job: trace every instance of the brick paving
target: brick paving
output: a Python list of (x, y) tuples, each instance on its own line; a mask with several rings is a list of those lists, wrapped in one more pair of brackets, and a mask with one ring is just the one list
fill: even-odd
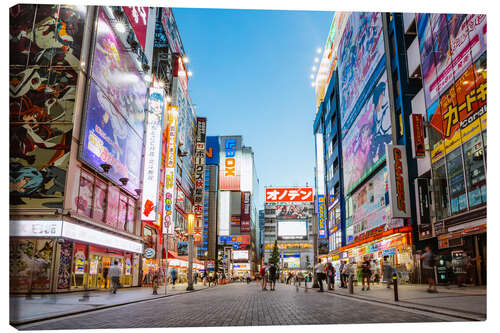
[(17, 327), (21, 329), (37, 330), (44, 329), (87, 329), (120, 328), (179, 327), (281, 325), (336, 324), (364, 323), (423, 322), (452, 321), (452, 318), (403, 309), (381, 304), (375, 304), (350, 298), (337, 296), (327, 293), (319, 293), (311, 289), (307, 291), (278, 283), (276, 291), (262, 291), (256, 283), (249, 284), (235, 283), (193, 293), (185, 294), (91, 312)]

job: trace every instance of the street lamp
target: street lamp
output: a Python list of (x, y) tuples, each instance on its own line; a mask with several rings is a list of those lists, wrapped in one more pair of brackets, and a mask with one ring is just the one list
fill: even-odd
[(193, 259), (193, 226), (195, 218), (194, 214), (190, 213), (189, 215), (188, 213), (188, 271), (187, 273), (188, 285), (186, 290), (189, 291), (194, 290), (193, 285), (192, 275)]

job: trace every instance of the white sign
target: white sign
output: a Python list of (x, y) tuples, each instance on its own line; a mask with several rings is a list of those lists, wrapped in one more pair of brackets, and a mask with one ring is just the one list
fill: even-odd
[(162, 112), (164, 108), (164, 101), (163, 89), (151, 87), (149, 94), (149, 111), (147, 115), (144, 164), (143, 183), (141, 218), (144, 221), (156, 221), (158, 209), (158, 181), (161, 152)]
[(411, 210), (409, 192), (409, 182), (406, 152), (406, 147), (402, 145), (387, 144), (386, 147), (387, 166), (389, 174), (390, 202), (391, 212), (392, 218), (407, 218), (411, 217)]
[(250, 267), (249, 263), (241, 263), (237, 264), (233, 264), (232, 266), (233, 270), (249, 270), (250, 268)]
[(65, 221), (62, 230), (62, 237), (90, 243), (94, 244), (137, 253), (143, 253), (143, 244), (123, 238), (107, 233), (85, 227), (77, 224), (69, 223)]
[(62, 221), (60, 220), (10, 220), (10, 236), (35, 237), (60, 237), (62, 232)]
[(248, 250), (235, 250), (237, 251), (232, 251), (232, 259), (235, 260), (248, 260)]

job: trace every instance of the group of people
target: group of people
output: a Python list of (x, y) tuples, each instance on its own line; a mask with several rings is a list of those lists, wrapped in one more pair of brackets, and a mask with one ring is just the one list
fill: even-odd
[(261, 282), (263, 291), (267, 291), (267, 284), (271, 285), (270, 286), (270, 290), (273, 291), (275, 290), (276, 281), (278, 276), (278, 269), (276, 265), (277, 264), (271, 263), (272, 264), (265, 263), (261, 268), (259, 273), (260, 273)]

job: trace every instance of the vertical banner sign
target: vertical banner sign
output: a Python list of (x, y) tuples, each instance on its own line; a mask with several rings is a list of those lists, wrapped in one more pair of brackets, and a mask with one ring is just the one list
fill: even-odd
[(175, 168), (176, 146), (177, 130), (178, 110), (178, 106), (168, 106), (168, 125), (167, 147), (165, 171), (165, 181), (164, 198), (165, 204), (162, 230), (164, 234), (174, 234), (174, 217), (173, 212), (174, 212), (175, 184)]
[(409, 186), (407, 162), (405, 147), (406, 146), (389, 144), (386, 148), (387, 165), (389, 173), (390, 201), (391, 213), (392, 218), (407, 218), (411, 217), (411, 210), (409, 196)]
[(424, 158), (425, 156), (424, 130), (423, 123), (423, 114), (412, 114), (410, 119), (411, 137), (413, 143), (412, 148), (413, 158)]
[(241, 199), (242, 197), (241, 206), (241, 220), (240, 231), (241, 233), (245, 233), (250, 232), (250, 201), (251, 199), (250, 192), (241, 192)]
[(195, 155), (195, 164), (194, 181), (195, 185), (194, 190), (194, 211), (196, 219), (195, 220), (195, 234), (201, 236), (195, 238), (195, 242), (201, 242), (201, 237), (203, 225), (203, 212), (205, 177), (205, 162), (206, 140), (206, 118), (199, 118), (197, 120), (196, 142)]
[(219, 137), (217, 136), (207, 136), (206, 139), (206, 164), (209, 165), (219, 165), (219, 150), (220, 152), (219, 143)]
[(325, 195), (321, 194), (322, 195), (318, 195), (318, 238), (326, 238), (326, 218), (325, 201)]
[(147, 7), (143, 7), (135, 6), (131, 7), (123, 6), (122, 8), (126, 15), (130, 24), (131, 25), (136, 36), (143, 50), (145, 50), (146, 35), (148, 14), (149, 8)]
[(219, 190), (240, 190), (240, 181), (241, 159), (241, 145), (242, 141), (241, 136), (227, 136), (223, 137), (220, 137), (221, 141), (220, 161), (219, 186)]
[(161, 150), (162, 112), (164, 108), (164, 94), (162, 89), (151, 87), (149, 94), (149, 105), (147, 117), (145, 147), (145, 155), (143, 179), (142, 205), (141, 212), (141, 219), (144, 221), (155, 221), (157, 217), (158, 205), (158, 191), (159, 161)]

